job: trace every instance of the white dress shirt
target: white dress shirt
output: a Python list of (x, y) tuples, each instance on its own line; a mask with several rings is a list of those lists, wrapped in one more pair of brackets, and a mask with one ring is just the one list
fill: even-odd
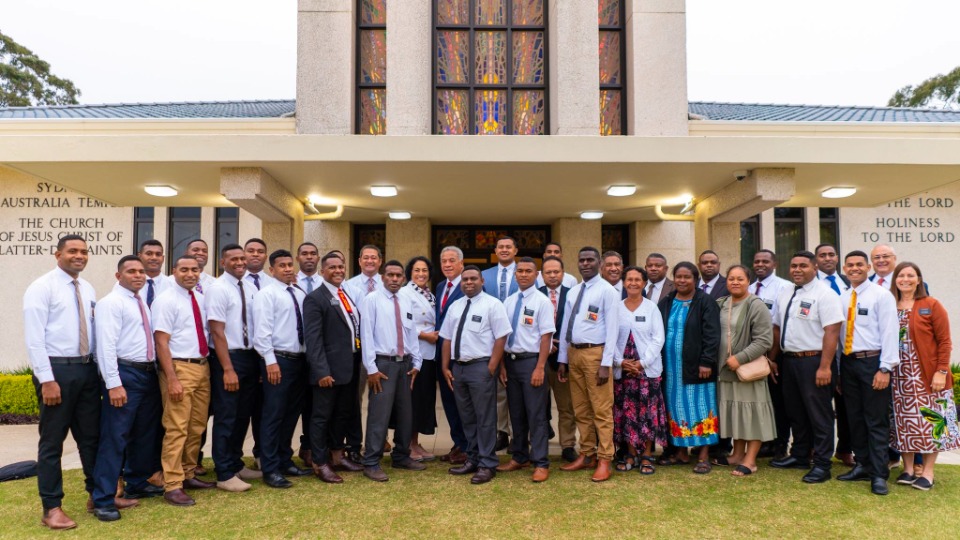
[(844, 346), (852, 294), (855, 289), (857, 295), (856, 304), (853, 308), (854, 323), (853, 328), (853, 352), (880, 350), (880, 366), (891, 370), (900, 363), (899, 354), (899, 321), (895, 297), (887, 289), (866, 279), (859, 287), (845, 289), (840, 296), (841, 307), (847, 315), (843, 322), (839, 339), (839, 347), (842, 354)]
[(300, 270), (297, 275), (297, 282), (306, 294), (310, 294), (314, 290), (319, 287), (322, 280), (320, 273), (315, 273), (309, 276)]
[(623, 288), (623, 282), (622, 280), (618, 280), (618, 281), (614, 283), (610, 283), (617, 292), (619, 294), (622, 296)]
[[(566, 298), (565, 316), (560, 333), (558, 363), (567, 364), (568, 349), (571, 343), (567, 341), (567, 327), (572, 324), (572, 344), (604, 344), (601, 366), (609, 367), (613, 365), (618, 332), (618, 312), (621, 301), (619, 293), (606, 281), (598, 275), (591, 280), (582, 282), (568, 291)], [(586, 288), (577, 313), (573, 308), (582, 287)]]
[[(332, 295), (332, 301), (338, 305), (345, 319), (348, 323), (355, 336), (360, 336), (361, 329), (355, 328), (353, 320), (346, 306), (340, 300), (337, 287), (325, 281), (321, 281)], [(351, 310), (353, 311), (353, 316), (359, 324), (360, 321), (360, 314), (361, 312), (353, 298), (348, 291), (344, 287), (344, 292), (347, 297), (347, 301)], [(352, 351), (356, 353), (356, 340), (352, 341)], [(346, 285), (344, 281), (341, 286)]]
[[(33, 282), (24, 293), (23, 302), (24, 332), (28, 354), (34, 375), (40, 383), (53, 381), (54, 377), (50, 366), (49, 357), (76, 357), (80, 355), (79, 349), (80, 321), (75, 288), (72, 277), (58, 267)], [(91, 284), (78, 277), (83, 310), (86, 318), (90, 354), (95, 352), (94, 310), (96, 294)]]
[[(296, 313), (299, 308), (302, 325), (303, 303), (306, 294), (296, 286), (289, 286), (277, 280), (275, 280), (255, 295), (253, 311), (256, 322), (253, 345), (268, 366), (277, 363), (275, 352), (300, 353), (306, 352), (304, 346), (299, 339)], [(300, 332), (305, 331), (301, 326)]]
[(661, 314), (656, 304), (648, 299), (644, 299), (635, 311), (630, 311), (622, 301), (618, 311), (618, 337), (614, 360), (614, 379), (620, 379), (622, 374), (623, 353), (631, 333), (646, 378), (655, 378), (661, 376), (663, 368), (661, 353), (665, 338), (664, 326)]
[(147, 281), (140, 293), (144, 301), (147, 302), (150, 283), (152, 280), (154, 289), (154, 301), (161, 294), (171, 287), (176, 285), (175, 281), (168, 276), (161, 273), (154, 278), (147, 277)]
[[(409, 298), (415, 326), (418, 333), (425, 332), (432, 332), (436, 330), (436, 310), (425, 297), (414, 289), (411, 283), (401, 288), (400, 294)], [(436, 353), (436, 344), (418, 338), (420, 355), (423, 360), (433, 360), (437, 358)], [(441, 299), (436, 299), (437, 303)]]
[(382, 276), (378, 273), (371, 277), (366, 276), (362, 273), (343, 282), (342, 286), (349, 296), (351, 301), (357, 303), (362, 303), (362, 300), (370, 293), (369, 288), (369, 283), (372, 279), (374, 283), (374, 291), (382, 286)]
[(647, 286), (647, 290), (650, 291), (646, 294), (646, 298), (652, 300), (653, 304), (658, 304), (662, 293), (663, 287), (667, 279), (665, 278), (656, 283), (650, 282)]
[(257, 290), (250, 282), (243, 283), (243, 296), (245, 300), (247, 328), (247, 343), (244, 345), (243, 312), (244, 301), (241, 299), (240, 280), (225, 272), (209, 288), (205, 296), (205, 304), (208, 321), (216, 321), (224, 323), (224, 331), (227, 343), (228, 349), (252, 349), (255, 330), (253, 308), (254, 300)]
[(763, 301), (770, 311), (772, 321), (776, 322), (779, 311), (778, 306), (778, 300), (782, 291), (788, 290), (792, 293), (794, 287), (792, 282), (780, 278), (774, 274), (772, 274), (760, 281), (761, 285), (759, 293), (757, 291), (757, 280), (750, 284), (749, 288), (749, 292), (756, 295)]
[[(831, 276), (836, 284), (841, 293), (837, 293), (842, 295), (842, 292), (847, 286), (841, 278), (839, 273), (835, 272), (835, 273), (829, 275), (819, 270), (817, 272), (817, 278), (825, 284), (829, 288), (833, 290), (831, 283)], [(834, 291), (835, 293), (838, 291)]]
[[(564, 273), (563, 278), (561, 284), (566, 287), (571, 288), (577, 284), (578, 282), (577, 278), (572, 275), (568, 273)], [(538, 275), (535, 286), (538, 288), (542, 287), (546, 285), (542, 277), (542, 272), (538, 272)]]
[(889, 291), (891, 286), (891, 282), (893, 271), (883, 276), (879, 274), (875, 273), (869, 280), (877, 284), (883, 288)]
[[(465, 296), (458, 299), (449, 306), (439, 336), (450, 341), (451, 360), (467, 361), (492, 355), (495, 340), (511, 334), (511, 326), (503, 303), (493, 296), (480, 292), (471, 299)], [(457, 345), (456, 334), (461, 319), (467, 306), (468, 299), (470, 303), (468, 318), (462, 332), (460, 348), (460, 359), (454, 358)]]
[[(364, 322), (361, 326), (362, 338), (362, 359), (368, 375), (379, 372), (376, 366), (376, 355), (403, 356), (408, 354), (412, 356), (412, 368), (419, 370), (422, 364), (418, 341), (418, 333), (414, 319), (413, 308), (408, 296), (390, 293), (384, 286), (366, 296), (361, 304), (361, 309), (364, 314)], [(399, 304), (404, 350), (399, 352), (394, 301), (395, 295)]]
[[(778, 314), (772, 323), (783, 331), (785, 317), (789, 317), (783, 342), (783, 352), (820, 351), (823, 347), (824, 327), (844, 321), (839, 297), (825, 284), (815, 278), (798, 290), (791, 303), (795, 288), (791, 286), (783, 289), (777, 301)], [(787, 304), (790, 304), (790, 310), (787, 314)]]
[(259, 287), (256, 286), (256, 283), (251, 272), (247, 271), (244, 276), (245, 286), (248, 281), (254, 289), (254, 294), (271, 284), (278, 281), (263, 270), (255, 274), (259, 277)]
[[(198, 284), (195, 287), (195, 293), (204, 294), (209, 287), (215, 282), (216, 278), (211, 275), (201, 271)], [(178, 287), (175, 276), (171, 275), (166, 276), (168, 284), (164, 288), (164, 290), (172, 288)], [(144, 298), (146, 298), (147, 286), (144, 287)]]
[(519, 302), (520, 309), (516, 323), (516, 328), (508, 339), (505, 350), (512, 354), (539, 353), (541, 336), (556, 333), (553, 307), (548, 297), (540, 292), (534, 285), (523, 291), (519, 291), (508, 297), (503, 304), (512, 328), (514, 311)]
[(147, 339), (154, 340), (151, 327), (148, 334), (144, 329), (140, 306), (141, 300), (149, 323), (150, 315), (141, 291), (141, 296), (139, 302), (132, 291), (116, 284), (111, 292), (97, 303), (97, 361), (101, 376), (108, 390), (122, 385), (119, 373), (117, 358), (121, 358), (127, 360), (146, 363), (153, 362), (156, 358), (148, 358), (148, 348)]
[[(708, 282), (706, 284), (702, 278), (699, 280), (698, 287), (700, 289), (707, 294), (710, 294), (713, 290), (720, 278), (720, 275), (718, 274)], [(702, 288), (705, 283), (706, 285), (706, 289)]]
[[(169, 347), (172, 358), (189, 359), (202, 358), (196, 327), (192, 303), (189, 290), (178, 285), (170, 288), (156, 299), (151, 308), (153, 327), (155, 332), (159, 331), (170, 335)], [(205, 308), (205, 299), (204, 295), (194, 291), (194, 295), (200, 311), (203, 332), (209, 348), (209, 336)]]

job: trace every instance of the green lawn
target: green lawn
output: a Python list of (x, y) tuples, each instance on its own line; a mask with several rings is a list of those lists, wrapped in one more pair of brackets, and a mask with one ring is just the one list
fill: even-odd
[(53, 534), (39, 525), (40, 508), (34, 479), (0, 484), (0, 505), (5, 519), (0, 538), (31, 538), (61, 534), (72, 537), (137, 539), (144, 538), (562, 538), (910, 538), (956, 538), (955, 517), (960, 506), (960, 466), (940, 466), (935, 488), (927, 493), (893, 484), (887, 498), (871, 495), (868, 482), (844, 483), (834, 481), (809, 487), (801, 482), (802, 471), (777, 471), (763, 462), (757, 474), (747, 478), (732, 478), (727, 468), (716, 467), (708, 476), (693, 475), (689, 467), (659, 467), (656, 474), (646, 478), (635, 471), (617, 474), (607, 483), (593, 485), (587, 472), (563, 473), (554, 462), (552, 478), (542, 485), (529, 482), (529, 470), (499, 475), (489, 485), (471, 486), (468, 478), (449, 476), (443, 463), (433, 461), (423, 473), (386, 469), (391, 481), (379, 485), (357, 474), (347, 474), (343, 486), (326, 485), (311, 477), (293, 480), (296, 485), (290, 490), (274, 490), (256, 481), (250, 491), (238, 495), (217, 491), (194, 492), (197, 506), (177, 509), (156, 498), (143, 501), (140, 507), (124, 511), (120, 522), (101, 523), (83, 511), (85, 499), (80, 470), (65, 473), (65, 510), (80, 524), (77, 530)]

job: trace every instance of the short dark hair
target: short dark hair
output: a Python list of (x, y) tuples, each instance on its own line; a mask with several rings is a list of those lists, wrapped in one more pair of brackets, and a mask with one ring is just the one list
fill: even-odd
[(626, 267), (623, 272), (624, 281), (629, 272), (634, 271), (640, 273), (642, 277), (644, 282), (648, 281), (648, 275), (645, 269), (635, 265), (631, 265)]
[(794, 258), (805, 258), (809, 259), (811, 263), (815, 265), (816, 261), (815, 255), (809, 251), (805, 250), (801, 250), (796, 252), (791, 256), (791, 260)]
[(162, 244), (159, 240), (153, 239), (149, 239), (144, 241), (140, 244), (138, 252), (142, 252), (146, 246), (154, 246), (159, 247), (162, 252), (163, 248)]
[(198, 263), (199, 266), (199, 262), (198, 260), (195, 256), (187, 254), (186, 254), (178, 256), (174, 262), (173, 267), (174, 268), (178, 267), (180, 261), (183, 260), (192, 260)]
[(407, 281), (411, 281), (413, 268), (417, 262), (423, 262), (427, 265), (428, 272), (432, 277), (433, 271), (433, 266), (431, 261), (427, 257), (420, 255), (422, 256), (416, 256), (410, 259), (407, 264), (404, 271)]
[(870, 260), (869, 256), (865, 252), (861, 250), (854, 250), (849, 252), (845, 255), (844, 260), (845, 261), (852, 257), (860, 257), (864, 258), (869, 265)]
[(648, 259), (654, 258), (663, 260), (665, 265), (668, 263), (667, 258), (663, 255), (662, 254), (657, 252), (653, 252), (653, 253), (648, 254), (645, 260), (650, 260)]
[(385, 269), (390, 266), (394, 266), (400, 268), (401, 272), (405, 271), (404, 265), (399, 261), (394, 259), (392, 259), (383, 264), (383, 268)]
[(220, 254), (222, 258), (226, 252), (233, 250), (243, 250), (243, 247), (236, 243), (229, 243), (221, 248)]
[(562, 271), (564, 269), (564, 265), (563, 260), (558, 257), (554, 256), (548, 256), (543, 259), (541, 267), (542, 269), (542, 265), (549, 261), (554, 261), (559, 262)]
[(277, 259), (282, 258), (294, 258), (290, 251), (283, 249), (279, 249), (272, 252), (269, 256), (269, 262), (271, 267), (273, 267)]
[(755, 258), (757, 254), (764, 253), (768, 253), (771, 257), (774, 262), (777, 262), (777, 256), (775, 252), (769, 249), (763, 248), (765, 249), (760, 249), (756, 252), (755, 253), (754, 258)]
[(189, 249), (190, 246), (194, 243), (200, 242), (201, 243), (208, 247), (208, 243), (204, 240), (201, 238), (196, 238), (191, 240), (186, 244), (185, 249)]
[(583, 246), (579, 251), (579, 253), (588, 252), (592, 252), (596, 254), (599, 259), (600, 257), (600, 252), (597, 248), (590, 246)]
[(482, 278), (482, 272), (480, 268), (476, 265), (466, 265), (461, 273), (471, 270), (475, 271), (479, 274), (481, 275), (481, 280)]
[(76, 234), (69, 234), (60, 238), (57, 244), (57, 251), (62, 251), (64, 248), (67, 242), (77, 240), (87, 243), (84, 237), (80, 235)]
[(607, 258), (612, 257), (616, 257), (620, 259), (622, 265), (623, 261), (623, 257), (617, 251), (609, 250), (602, 254), (601, 259), (604, 260)]
[(696, 265), (691, 262), (687, 261), (682, 261), (673, 266), (672, 273), (676, 280), (676, 272), (680, 269), (686, 269), (690, 270), (693, 276), (694, 281), (698, 281), (700, 278), (700, 274), (699, 270)]
[(308, 246), (313, 247), (313, 248), (318, 250), (317, 246), (314, 243), (310, 242), (302, 242), (297, 248), (297, 255), (299, 255), (301, 250), (304, 246)]
[(743, 271), (749, 281), (753, 279), (753, 275), (751, 270), (745, 266), (741, 264), (735, 264), (728, 267), (727, 272), (727, 277), (731, 271), (735, 269), (739, 269)]
[(339, 252), (331, 251), (324, 255), (321, 260), (321, 269), (329, 259), (337, 259), (344, 263), (344, 259)]
[(514, 248), (518, 248), (518, 246), (516, 240), (512, 237), (507, 235), (503, 235), (498, 237), (496, 242), (497, 244), (501, 241), (506, 240), (508, 240), (513, 244)]
[(553, 241), (552, 241), (545, 243), (544, 250), (552, 245), (555, 246), (562, 252), (563, 249), (560, 243)]
[(119, 271), (121, 270), (125, 263), (132, 261), (136, 261), (142, 265), (140, 258), (135, 255), (126, 255), (121, 258), (118, 262), (117, 269)]
[(714, 250), (708, 249), (701, 252), (698, 257), (698, 263), (703, 256), (706, 255), (711, 254), (715, 256), (719, 259), (719, 256)]
[(833, 245), (829, 243), (821, 243), (817, 245), (813, 251), (816, 255), (818, 253), (821, 248), (828, 247), (833, 248), (835, 252), (837, 248)]
[(519, 258), (516, 262), (517, 264), (524, 263), (533, 264), (535, 269), (536, 269), (536, 260), (531, 257), (526, 256)]
[(363, 257), (362, 256), (364, 250), (371, 249), (376, 250), (378, 257), (382, 259), (383, 255), (381, 250), (378, 246), (371, 244), (366, 244), (361, 247), (359, 251), (359, 256)]
[(267, 245), (264, 240), (255, 237), (247, 240), (243, 245), (244, 249), (250, 244), (253, 243), (257, 243), (261, 244), (264, 248), (265, 251), (267, 249)]

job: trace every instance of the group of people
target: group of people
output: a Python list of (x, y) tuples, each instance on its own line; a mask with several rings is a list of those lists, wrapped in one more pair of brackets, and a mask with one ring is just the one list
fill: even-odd
[[(118, 261), (115, 288), (101, 299), (80, 275), (88, 261), (87, 245), (81, 236), (67, 235), (56, 246), (57, 267), (34, 282), (24, 294), (25, 337), (40, 406), (38, 477), (44, 525), (59, 530), (77, 525), (62, 509), (63, 490), (60, 458), (68, 429), (76, 439), (88, 493), (87, 510), (103, 521), (113, 521), (141, 498), (159, 496), (177, 507), (196, 504), (186, 490), (217, 488), (232, 492), (248, 491), (254, 478), (275, 489), (293, 486), (287, 477), (313, 474), (325, 483), (343, 483), (342, 472), (361, 472), (372, 481), (389, 481), (380, 459), (389, 451), (391, 468), (418, 471), (435, 458), (418, 440), (435, 433), (437, 386), (454, 445), (443, 457), (452, 475), (468, 475), (472, 484), (487, 483), (498, 474), (531, 468), (534, 483), (550, 478), (549, 440), (559, 435), (564, 471), (589, 470), (592, 481), (603, 482), (618, 470), (654, 474), (657, 466), (693, 462), (696, 474), (726, 464), (737, 477), (756, 473), (758, 457), (773, 457), (773, 467), (809, 469), (802, 480), (813, 484), (829, 480), (837, 422), (837, 458), (853, 467), (838, 480), (870, 480), (872, 492), (886, 495), (890, 461), (903, 456), (905, 466), (896, 483), (930, 490), (937, 453), (960, 446), (949, 368), (951, 345), (946, 311), (930, 294), (915, 263), (898, 263), (889, 245), (846, 254), (842, 266), (833, 245), (792, 254), (788, 281), (776, 276), (777, 256), (767, 249), (755, 253), (752, 269), (733, 264), (723, 277), (719, 257), (712, 250), (670, 269), (665, 256), (652, 252), (642, 266), (624, 266), (622, 255), (585, 246), (576, 254), (579, 280), (565, 270), (561, 245), (548, 243), (542, 261), (518, 256), (516, 240), (503, 236), (495, 245), (496, 265), (485, 270), (464, 263), (463, 251), (452, 245), (440, 250), (440, 280), (431, 291), (434, 263), (426, 257), (385, 261), (376, 245), (359, 250), (360, 274), (348, 280), (343, 252), (320, 253), (312, 242), (270, 252), (260, 238), (220, 247), (218, 279), (203, 272), (209, 257), (206, 241), (193, 240), (164, 276), (164, 246), (152, 239)], [(211, 444), (216, 482), (203, 481), (201, 449), (212, 414)], [(256, 469), (245, 466), (243, 443), (252, 428)], [(753, 361), (766, 363), (770, 376), (741, 377)], [(307, 469), (293, 462), (296, 424), (303, 425), (298, 454)], [(362, 395), (367, 394), (366, 430), (361, 422)], [(509, 461), (502, 464), (495, 453), (508, 448)], [(558, 433), (550, 425), (555, 404)]]

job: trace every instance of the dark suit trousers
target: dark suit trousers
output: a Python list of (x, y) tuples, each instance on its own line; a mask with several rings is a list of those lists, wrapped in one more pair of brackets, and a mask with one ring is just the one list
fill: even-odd
[(277, 356), (276, 359), (281, 371), (281, 382), (275, 386), (267, 380), (266, 365), (261, 364), (262, 385), (264, 396), (261, 423), (261, 448), (260, 465), (264, 475), (276, 472), (294, 465), (292, 461), (293, 452), (291, 446), (292, 439), (300, 413), (304, 387), (302, 378), (307, 376), (307, 368), (305, 358), (293, 359)]
[(786, 449), (790, 439), (790, 421), (788, 416), (784, 399), (783, 388), (783, 382), (784, 358), (782, 353), (776, 361), (780, 367), (781, 376), (776, 378), (775, 383), (773, 376), (768, 376), (768, 386), (774, 410), (774, 418), (777, 435), (773, 442), (774, 446)]
[(329, 450), (343, 450), (343, 442), (356, 405), (357, 397), (357, 386), (356, 381), (352, 380), (346, 383), (324, 388), (316, 384), (312, 386), (313, 401), (312, 422), (310, 434), (311, 440), (311, 457), (315, 465), (326, 464), (329, 460)]
[[(815, 357), (784, 357), (780, 365), (783, 388), (783, 396), (794, 439), (791, 455), (800, 460), (807, 460), (812, 442), (814, 465), (830, 470), (834, 449), (834, 413), (832, 405), (832, 399), (834, 383), (821, 387), (816, 386), (816, 372), (819, 367), (821, 358)], [(834, 371), (834, 382), (837, 375)], [(832, 363), (835, 371), (836, 364)]]
[[(457, 405), (457, 399), (447, 383), (445, 378), (441, 376), (438, 380), (441, 401), (446, 419), (450, 428), (450, 434), (454, 445), (465, 451), (468, 443), (464, 430), (463, 423)], [(456, 362), (451, 361), (451, 369)]]
[[(96, 363), (52, 366), (53, 375), (60, 388), (62, 402), (55, 406), (43, 405), (41, 386), (37, 378), (33, 378), (39, 404), (39, 434), (37, 474), (39, 492), (44, 509), (60, 507), (64, 495), (61, 463), (64, 441), (69, 430), (76, 441), (85, 478), (85, 490), (92, 494), (94, 487), (94, 474), (99, 438), (101, 401), (100, 381)], [(121, 465), (117, 464), (115, 472), (119, 472)]]
[(362, 463), (366, 467), (377, 466), (380, 462), (391, 418), (395, 420), (394, 443), (391, 457), (393, 463), (401, 463), (410, 460), (410, 442), (412, 434), (412, 395), (410, 387), (410, 378), (407, 374), (412, 368), (410, 360), (399, 362), (377, 359), (376, 363), (377, 369), (388, 378), (381, 381), (382, 391), (376, 394), (370, 389), (368, 393), (368, 407), (365, 449)]
[(454, 378), (454, 391), (467, 442), (465, 450), (469, 461), (481, 467), (494, 468), (500, 464), (495, 452), (497, 433), (497, 378), (489, 373), (488, 362), (484, 361), (465, 365), (452, 360), (451, 370)]
[(312, 397), (313, 399), (312, 387), (309, 381), (309, 376), (304, 377), (304, 397), (300, 415), (302, 432), (300, 439), (300, 444), (301, 448), (310, 448), (310, 429), (312, 422), (311, 418), (313, 408)]
[(212, 400), (211, 409), (214, 417), (213, 428), (212, 452), (217, 480), (227, 481), (243, 468), (243, 445), (252, 414), (256, 391), (259, 385), (261, 357), (253, 350), (244, 351), (240, 350), (230, 353), (231, 362), (239, 380), (239, 390), (231, 392), (225, 391), (223, 383), (223, 370), (217, 358), (213, 357), (211, 361), (211, 390)]
[[(363, 442), (362, 416), (361, 407), (361, 396), (359, 392), (359, 384), (362, 362), (360, 349), (354, 353), (353, 361), (354, 360), (352, 384), (357, 388), (355, 403), (351, 410), (351, 415), (347, 424), (345, 435), (347, 449), (354, 452), (360, 452)], [(335, 442), (339, 443), (339, 439)]]
[[(548, 409), (550, 405), (550, 387), (546, 380), (538, 387), (531, 386), (531, 377), (538, 360), (537, 356), (515, 360), (510, 359), (506, 354), (504, 361), (506, 366), (508, 403), (513, 432), (510, 449), (513, 459), (519, 463), (533, 462), (534, 467), (549, 468), (549, 436)], [(548, 372), (545, 368), (545, 378)]]
[(120, 470), (124, 469), (124, 480), (133, 491), (146, 488), (148, 478), (156, 471), (155, 464), (159, 459), (156, 441), (157, 434), (156, 425), (161, 422), (162, 406), (157, 371), (146, 371), (124, 365), (119, 365), (119, 375), (127, 396), (127, 404), (118, 408), (110, 404), (108, 390), (102, 386), (103, 397), (100, 420), (100, 441), (94, 473), (94, 505), (98, 508), (113, 507)]
[(860, 358), (843, 355), (841, 359), (841, 381), (843, 397), (847, 409), (851, 437), (850, 441), (858, 463), (869, 471), (871, 478), (889, 478), (888, 455), (890, 423), (891, 390), (889, 386), (883, 390), (872, 389), (873, 379), (880, 367), (879, 356)]

